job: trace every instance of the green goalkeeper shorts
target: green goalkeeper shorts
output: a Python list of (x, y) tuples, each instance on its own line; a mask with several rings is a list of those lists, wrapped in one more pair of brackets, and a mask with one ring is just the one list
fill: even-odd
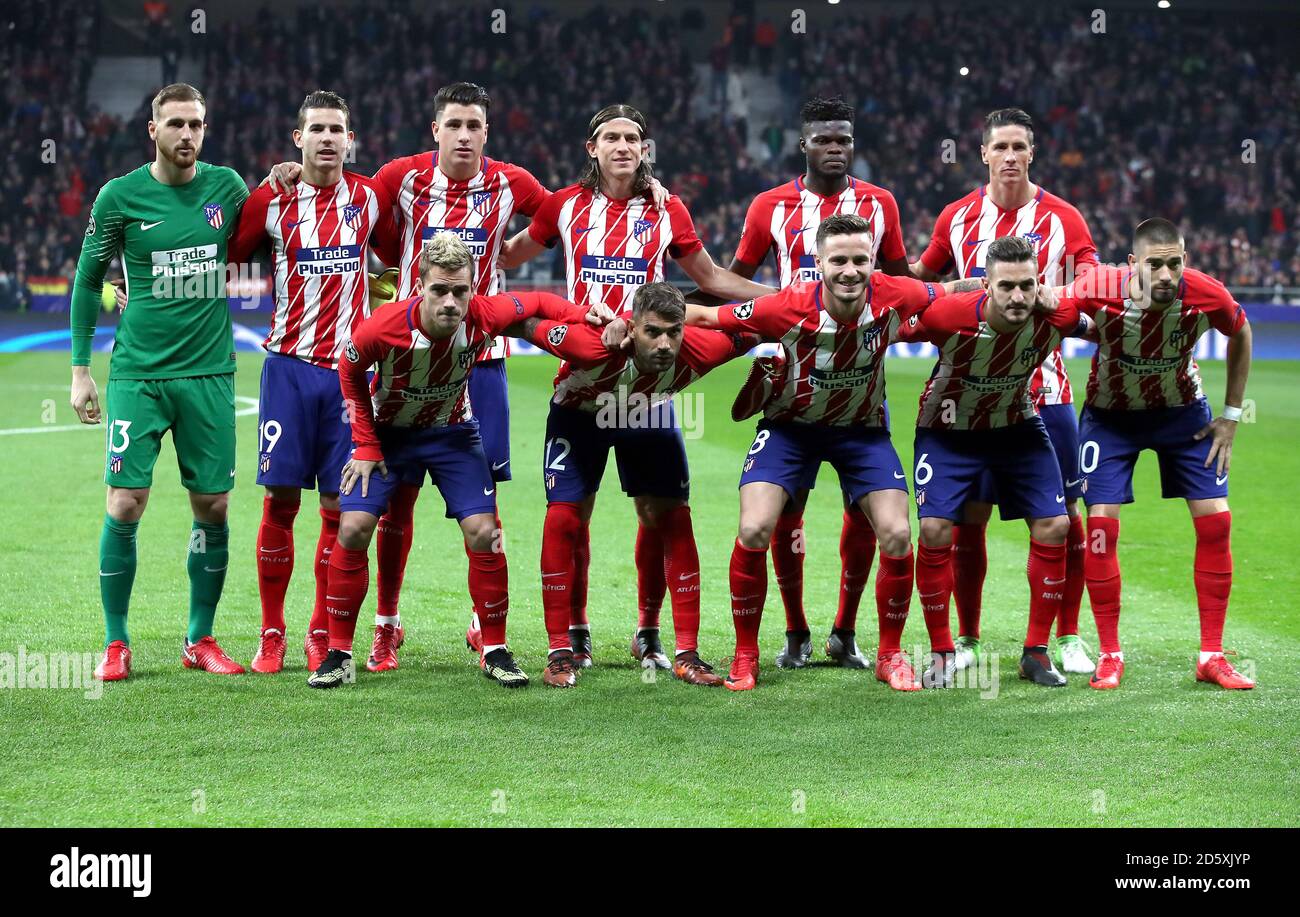
[(234, 483), (236, 454), (234, 380), (232, 374), (152, 380), (108, 380), (105, 484), (122, 488), (149, 488), (164, 433), (171, 431), (183, 487), (197, 493), (220, 493), (229, 491)]

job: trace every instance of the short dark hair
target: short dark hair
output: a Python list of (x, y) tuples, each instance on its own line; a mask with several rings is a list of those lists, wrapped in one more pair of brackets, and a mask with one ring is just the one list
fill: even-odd
[(840, 96), (836, 96), (829, 98), (815, 97), (807, 100), (800, 109), (800, 125), (818, 121), (847, 121), (852, 124), (855, 118), (855, 109)]
[(823, 241), (827, 238), (837, 235), (850, 235), (865, 234), (869, 236), (873, 235), (870, 222), (857, 214), (841, 213), (830, 216), (819, 224), (815, 242), (817, 250), (820, 251)]
[(986, 251), (985, 262), (985, 274), (991, 276), (995, 263), (1019, 263), (1028, 261), (1037, 263), (1036, 255), (1033, 247), (1028, 240), (1021, 236), (1013, 236), (1009, 235), (996, 238), (989, 245)]
[(1133, 243), (1135, 253), (1142, 244), (1182, 244), (1183, 236), (1175, 224), (1165, 218), (1150, 218), (1139, 224), (1135, 229)]
[(990, 112), (985, 119), (982, 144), (987, 145), (995, 128), (1006, 126), (1019, 126), (1024, 128), (1028, 135), (1028, 140), (1031, 146), (1033, 145), (1033, 136), (1034, 128), (1032, 119), (1024, 110), (1017, 108), (1005, 108)]
[(345, 100), (337, 93), (327, 90), (316, 90), (306, 95), (299, 109), (297, 119), (297, 130), (302, 131), (306, 124), (306, 112), (310, 109), (333, 109), (341, 111), (344, 117), (347, 128), (351, 128), (350, 110)]
[(202, 94), (192, 85), (185, 83), (174, 83), (162, 88), (154, 97), (151, 104), (151, 111), (152, 119), (156, 122), (160, 120), (160, 113), (162, 105), (171, 101), (197, 101), (204, 109), (204, 113), (206, 117), (206, 102)]
[(633, 317), (639, 319), (649, 312), (671, 321), (684, 321), (686, 312), (684, 294), (675, 286), (666, 282), (654, 282), (641, 285), (635, 292), (632, 305)]
[(455, 82), (442, 87), (436, 93), (434, 101), (434, 120), (439, 121), (443, 110), (450, 104), (456, 104), (468, 106), (478, 105), (483, 109), (486, 120), (491, 104), (491, 97), (485, 88), (477, 84), (468, 82)]

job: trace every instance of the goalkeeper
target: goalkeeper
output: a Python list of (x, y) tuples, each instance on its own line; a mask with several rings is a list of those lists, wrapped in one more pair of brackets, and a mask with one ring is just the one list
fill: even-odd
[(106, 459), (107, 509), (100, 540), (99, 580), (108, 645), (94, 675), (103, 680), (124, 680), (132, 669), (126, 616), (136, 569), (136, 530), (148, 501), (153, 471), (164, 433), (171, 431), (183, 486), (189, 491), (193, 520), (188, 542), (189, 623), (182, 654), (183, 665), (223, 675), (244, 672), (214, 641), (212, 627), (228, 564), (227, 498), (235, 477), (234, 344), (225, 286), (227, 242), (248, 192), (237, 172), (197, 161), (204, 140), (206, 104), (193, 86), (173, 83), (154, 96), (148, 131), (157, 148), (154, 161), (105, 184), (96, 198), (77, 267), (72, 300), (72, 405), (83, 424), (101, 423), (98, 393), (89, 364), (104, 275), (113, 257), (121, 256), (129, 304), (118, 325), (109, 365)]

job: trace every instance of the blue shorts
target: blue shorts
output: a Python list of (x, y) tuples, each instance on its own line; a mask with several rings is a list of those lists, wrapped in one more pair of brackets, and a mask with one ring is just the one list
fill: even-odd
[(259, 403), (259, 456), (256, 483), (260, 485), (318, 489), (321, 493), (334, 494), (339, 492), (342, 469), (350, 454), (351, 436), (337, 372), (291, 356), (268, 352), (262, 368)]
[(765, 419), (759, 422), (755, 439), (743, 463), (740, 486), (755, 482), (766, 482), (781, 486), (791, 498), (814, 477), (822, 462), (829, 462), (838, 474), (841, 489), (854, 504), (870, 492), (893, 489), (907, 492), (906, 477), (886, 429), (857, 426), (837, 427), (795, 422), (772, 422)]
[(922, 427), (916, 429), (914, 481), (918, 518), (934, 517), (960, 521), (964, 505), (984, 473), (991, 473), (1000, 495), (999, 510), (1002, 519), (1047, 518), (1066, 515), (1063, 483), (1056, 456), (1041, 418), (1035, 418), (1009, 427), (974, 431), (960, 430), (938, 430)]
[[(1072, 404), (1044, 405), (1039, 410), (1057, 459), (1059, 469), (1065, 488), (1066, 501), (1080, 498), (1082, 494), (1078, 462), (1078, 435), (1079, 421)], [(986, 471), (980, 478), (968, 499), (973, 501), (992, 504), (999, 502), (996, 482), (991, 472)]]
[[(814, 489), (816, 480), (820, 469), (820, 464), (810, 466), (804, 479), (799, 485), (802, 489), (810, 491)], [(887, 434), (890, 429), (890, 418), (887, 400), (882, 403), (884, 414), (884, 430)], [(847, 492), (843, 492), (843, 497), (846, 502), (852, 502)]]
[(622, 490), (630, 497), (647, 496), (687, 500), (689, 496), (689, 473), (683, 437), (671, 401), (657, 405), (647, 412), (645, 426), (637, 429), (601, 424), (602, 413), (593, 413), (552, 404), (547, 421), (543, 460), (543, 478), (548, 502), (577, 502), (599, 491), (610, 449), (614, 450)]
[(1081, 417), (1079, 465), (1083, 478), (1083, 498), (1086, 505), (1133, 503), (1132, 476), (1139, 453), (1147, 448), (1156, 452), (1159, 464), (1163, 498), (1205, 499), (1227, 498), (1228, 473), (1218, 476), (1214, 464), (1207, 468), (1204, 464), (1212, 445), (1211, 436), (1198, 441), (1192, 437), (1213, 419), (1208, 402), (1202, 399), (1187, 405), (1149, 410), (1107, 410), (1085, 406)]
[(480, 513), (494, 514), (496, 510), (495, 483), (492, 478), (476, 421), (451, 426), (413, 431), (400, 428), (379, 427), (379, 438), (388, 471), (387, 475), (371, 474), (367, 496), (362, 497), (360, 483), (354, 485), (351, 493), (340, 496), (340, 511), (364, 511), (377, 517), (382, 516), (398, 483), (422, 483), (426, 472), (442, 494), (446, 505), (446, 517), (461, 520)]
[(474, 416), (478, 421), (485, 454), (490, 464), (494, 481), (511, 481), (510, 455), (509, 402), (505, 359), (479, 361), (471, 370), (468, 383), (469, 396)]

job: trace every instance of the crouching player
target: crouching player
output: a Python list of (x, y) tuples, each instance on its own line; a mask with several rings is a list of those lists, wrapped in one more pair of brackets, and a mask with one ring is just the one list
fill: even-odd
[[(339, 532), (330, 560), (326, 594), (330, 652), (308, 682), (312, 687), (329, 688), (355, 681), (352, 646), (357, 614), (368, 587), (368, 545), (398, 483), (410, 483), (428, 473), (444, 497), (448, 518), (456, 518), (463, 532), (469, 561), (468, 590), (484, 634), (479, 663), (486, 676), (509, 688), (528, 683), (506, 646), (508, 579), (506, 558), (498, 536), (494, 482), (467, 391), (468, 376), (478, 354), (509, 325), (536, 315), (559, 320), (580, 320), (586, 311), (550, 294), (472, 296), (474, 264), (469, 249), (454, 233), (437, 232), (420, 256), (418, 295), (380, 307), (355, 330), (339, 364), (340, 384), (350, 415), (354, 452), (342, 471)], [(376, 364), (372, 399), (365, 371)]]
[[(528, 339), (564, 361), (550, 406), (543, 471), (548, 502), (548, 515), (542, 543), (542, 595), (550, 652), (543, 683), (557, 687), (573, 687), (580, 669), (574, 657), (569, 634), (571, 603), (582, 520), (589, 519), (611, 447), (615, 453), (622, 488), (629, 494), (677, 493), (690, 476), (679, 436), (676, 449), (663, 450), (662, 427), (676, 425), (669, 398), (711, 370), (748, 351), (759, 342), (756, 335), (726, 334), (684, 327), (686, 305), (682, 293), (669, 283), (653, 282), (636, 289), (626, 330), (628, 347), (612, 353), (602, 342), (602, 332), (592, 327), (532, 319), (525, 323)], [(648, 501), (664, 541), (663, 570), (671, 600), (676, 651), (671, 671), (688, 685), (721, 686), (724, 680), (698, 655), (700, 591), (699, 562), (687, 500), (675, 497), (654, 497)], [(639, 579), (651, 571), (638, 570)]]
[(954, 584), (951, 557), (953, 526), (984, 473), (991, 473), (997, 484), (1002, 519), (1026, 518), (1031, 536), (1027, 570), (1030, 587), (1029, 625), (1019, 669), (1021, 677), (1049, 687), (1067, 684), (1048, 656), (1047, 643), (1064, 598), (1067, 521), (1063, 480), (1051, 441), (1029, 391), (1034, 371), (1066, 335), (1078, 330), (1079, 314), (1072, 304), (1049, 311), (1053, 297), (1048, 287), (1039, 284), (1035, 248), (1021, 236), (1004, 236), (993, 241), (987, 248), (985, 290), (950, 296), (927, 310), (902, 333), (903, 339), (928, 341), (939, 347), (939, 359), (921, 396), (916, 430), (914, 484), (920, 531), (915, 580), (931, 644), (931, 664), (921, 679), (924, 687), (952, 687), (957, 663), (948, 610)]
[[(1085, 578), (1098, 630), (1101, 653), (1090, 686), (1100, 689), (1117, 689), (1125, 668), (1118, 636), (1121, 579), (1117, 555), (1120, 505), (1133, 502), (1132, 475), (1138, 455), (1149, 448), (1158, 455), (1163, 497), (1186, 499), (1195, 532), (1194, 579), (1200, 622), (1201, 644), (1195, 679), (1230, 689), (1253, 689), (1255, 682), (1235, 670), (1222, 653), (1222, 637), (1232, 580), (1227, 486), (1232, 448), (1250, 367), (1252, 334), (1243, 309), (1217, 279), (1185, 267), (1184, 240), (1175, 225), (1157, 217), (1137, 226), (1128, 267), (1107, 269), (1066, 289), (1064, 302), (1076, 295), (1078, 309), (1096, 320), (1099, 349), (1093, 361), (1079, 432), (1083, 498), (1089, 514)], [(1210, 327), (1228, 336), (1225, 406), (1221, 416), (1213, 419), (1192, 354), (1197, 341)]]
[(688, 306), (688, 323), (727, 331), (750, 332), (782, 345), (786, 364), (786, 382), (767, 406), (744, 464), (740, 485), (740, 526), (730, 565), (732, 609), (738, 643), (726, 687), (736, 691), (754, 689), (758, 676), (758, 632), (767, 590), (766, 553), (781, 509), (823, 461), (831, 462), (849, 499), (866, 513), (877, 535), (881, 554), (875, 590), (881, 638), (876, 665), (876, 677), (898, 690), (918, 690), (911, 665), (899, 645), (912, 590), (913, 568), (905, 475), (886, 428), (883, 357), (901, 325), (946, 292), (935, 284), (873, 272), (872, 224), (855, 214), (836, 214), (820, 222), (816, 236), (816, 266), (823, 276), (822, 282), (796, 283), (777, 293), (743, 303), (718, 307)]

